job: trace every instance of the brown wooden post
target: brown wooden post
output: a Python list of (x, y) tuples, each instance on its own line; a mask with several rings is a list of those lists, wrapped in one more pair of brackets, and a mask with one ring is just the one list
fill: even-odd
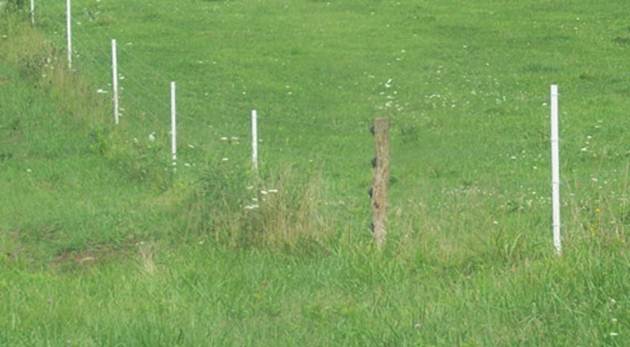
[(383, 247), (386, 237), (386, 221), (387, 199), (387, 191), (390, 172), (389, 163), (390, 165), (389, 142), (389, 120), (385, 118), (376, 118), (372, 129), (375, 140), (375, 157), (372, 162), (374, 170), (373, 184), (370, 193), (372, 201), (372, 229), (374, 240), (379, 248)]

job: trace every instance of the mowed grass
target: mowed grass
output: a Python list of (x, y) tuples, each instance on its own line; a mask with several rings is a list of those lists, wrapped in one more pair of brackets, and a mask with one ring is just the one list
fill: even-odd
[[(629, 345), (630, 326), (630, 260), (626, 230), (630, 224), (629, 193), (630, 141), (628, 135), (630, 23), (625, 18), (629, 5), (621, 1), (523, 1), (511, 5), (495, 1), (443, 2), (413, 1), (156, 1), (74, 1), (75, 44), (74, 73), (65, 69), (63, 2), (40, 3), (36, 29), (10, 14), (0, 18), (0, 305), (0, 345), (166, 345), (324, 345), (504, 345)], [(371, 180), (372, 139), (367, 127), (375, 116), (388, 116), (392, 122), (392, 168), (389, 240), (384, 250), (375, 249), (370, 240), (368, 188)], [(560, 84), (564, 255), (557, 258), (551, 245), (549, 187), (549, 84)], [(123, 116), (119, 127), (112, 126), (109, 85), (109, 39), (119, 42)], [(168, 152), (168, 81), (177, 80), (180, 148), (177, 172), (173, 173)], [(260, 113), (261, 178), (251, 175), (249, 161), (249, 111), (255, 107)]]

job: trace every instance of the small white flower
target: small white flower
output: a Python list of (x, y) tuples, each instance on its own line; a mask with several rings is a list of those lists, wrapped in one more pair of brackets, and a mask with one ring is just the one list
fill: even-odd
[(259, 192), (263, 195), (267, 195), (269, 193), (267, 191), (263, 190), (262, 190)]
[(226, 157), (222, 158), (223, 163), (224, 162), (226, 162), (230, 159)]
[(155, 132), (151, 132), (153, 133), (150, 133), (148, 137), (149, 141), (153, 141), (152, 142), (156, 140)]
[(268, 189), (268, 192), (271, 193), (278, 193), (278, 189)]
[(610, 332), (610, 334), (608, 334), (612, 337), (615, 337), (619, 335), (619, 333), (615, 332)]
[(229, 139), (226, 137), (221, 137), (222, 142), (223, 141), (227, 141)]
[(108, 92), (106, 90), (102, 89), (98, 89), (97, 92), (99, 94), (107, 94)]

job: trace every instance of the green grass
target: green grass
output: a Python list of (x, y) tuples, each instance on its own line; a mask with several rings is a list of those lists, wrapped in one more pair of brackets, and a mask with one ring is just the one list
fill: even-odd
[[(508, 4), (497, 1), (224, 1), (74, 1), (75, 51), (74, 72), (65, 68), (63, 2), (38, 3), (37, 27), (28, 26), (24, 14), (0, 14), (0, 346), (90, 346), (321, 345), (507, 346), (628, 345), (630, 341), (630, 255), (626, 231), (630, 225), (630, 142), (628, 138), (630, 97), (630, 26), (625, 15), (630, 6), (622, 1), (524, 1)], [(385, 115), (392, 120), (392, 172), (388, 242), (382, 251), (372, 246), (367, 190), (371, 182), (372, 138), (367, 129), (373, 117)], [(551, 244), (548, 96), (551, 82), (560, 86), (564, 255), (556, 257)], [(113, 126), (108, 91), (110, 38), (119, 42), (123, 116), (119, 127)], [(172, 173), (168, 150), (168, 81), (177, 80), (180, 148), (177, 172)], [(249, 111), (254, 107), (260, 112), (261, 172), (258, 180), (249, 171)], [(255, 197), (261, 208), (247, 211)]]

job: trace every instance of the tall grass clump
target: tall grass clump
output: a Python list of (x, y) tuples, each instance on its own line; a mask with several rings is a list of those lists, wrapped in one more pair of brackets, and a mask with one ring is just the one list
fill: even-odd
[(41, 32), (35, 29), (14, 13), (7, 13), (5, 17), (0, 23), (7, 38), (0, 41), (0, 58), (5, 62), (18, 70), (22, 78), (27, 79), (33, 83), (36, 88), (46, 90), (55, 100), (60, 114), (70, 115), (77, 121), (81, 121), (84, 126), (102, 126), (108, 117), (108, 102), (97, 95), (89, 82), (79, 74), (69, 71), (66, 62), (58, 48)]
[(236, 166), (231, 166), (220, 162), (209, 165), (187, 202), (187, 217), (188, 231), (194, 233), (207, 233), (216, 241), (236, 248), (261, 246), (269, 248), (290, 250), (303, 246), (323, 245), (332, 236), (334, 228), (332, 216), (325, 212), (325, 188), (320, 176), (299, 176), (287, 168), (265, 178), (258, 178), (253, 174)]
[(131, 135), (134, 130), (127, 125), (121, 125), (114, 130), (111, 112), (111, 99), (98, 94), (97, 89), (89, 79), (77, 72), (69, 70), (62, 51), (53, 45), (42, 32), (35, 29), (14, 12), (8, 12), (0, 24), (7, 37), (0, 41), (0, 58), (18, 71), (21, 77), (31, 82), (35, 88), (42, 90), (51, 97), (59, 115), (70, 118), (77, 131), (83, 135), (87, 144), (84, 148), (87, 152), (103, 156), (112, 162), (113, 166), (132, 181), (153, 186), (165, 191), (172, 182), (169, 162), (160, 154), (167, 151), (165, 143), (149, 141), (145, 138), (139, 139)]

